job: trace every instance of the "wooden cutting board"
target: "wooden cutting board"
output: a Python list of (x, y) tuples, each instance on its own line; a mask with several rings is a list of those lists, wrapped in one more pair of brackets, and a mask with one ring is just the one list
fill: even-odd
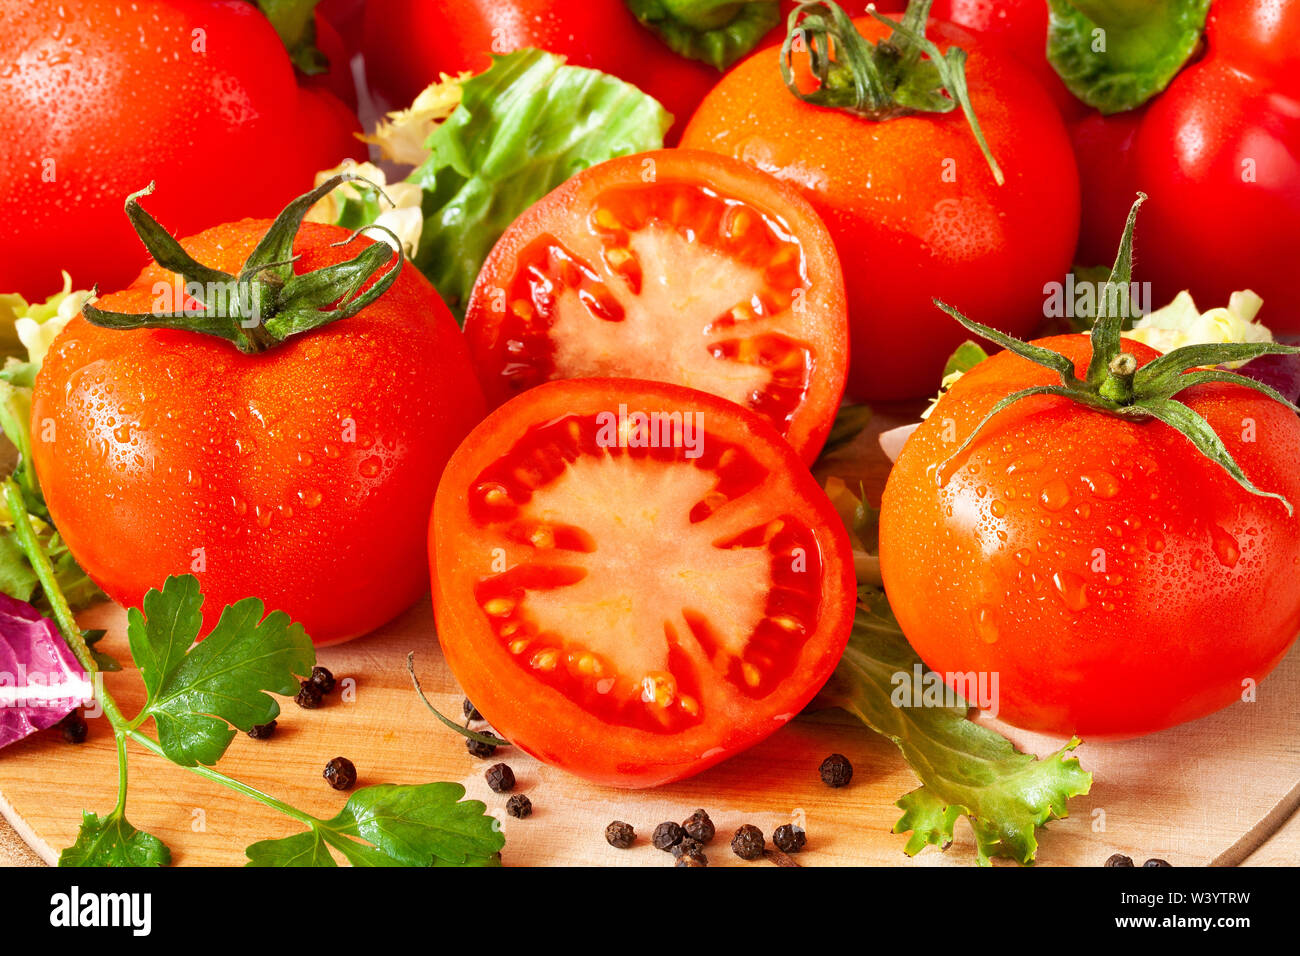
[[(976, 855), (964, 820), (949, 851), (928, 848), (913, 860), (903, 854), (904, 837), (889, 832), (900, 814), (893, 802), (918, 784), (893, 744), (838, 711), (798, 719), (749, 751), (688, 781), (641, 793), (594, 786), (506, 748), (486, 762), (469, 756), (461, 738), (437, 723), (418, 700), (404, 668), (410, 650), (427, 693), (444, 714), (459, 714), (462, 697), (439, 652), (427, 598), (381, 631), (318, 655), (338, 678), (356, 681), (350, 703), (333, 694), (319, 711), (306, 711), (287, 701), (275, 739), (259, 743), (240, 734), (219, 766), (222, 771), (318, 816), (332, 816), (346, 800), (320, 777), (327, 760), (344, 755), (358, 766), (359, 785), (457, 780), (503, 821), (506, 864), (670, 865), (671, 857), (649, 846), (650, 831), (663, 820), (681, 821), (699, 806), (709, 810), (721, 836), (750, 821), (769, 835), (779, 823), (800, 821), (809, 835), (803, 865), (972, 865)], [(1070, 801), (1071, 816), (1041, 831), (1040, 864), (1098, 865), (1116, 851), (1139, 861), (1158, 856), (1178, 865), (1300, 862), (1300, 705), (1299, 645), (1260, 687), (1257, 702), (1238, 704), (1202, 720), (1132, 742), (1084, 743), (1076, 753), (1095, 778), (1091, 794)], [(66, 745), (56, 733), (43, 733), (0, 752), (0, 812), (47, 863), (74, 840), (83, 808), (106, 813), (116, 801), (115, 751), (105, 722), (98, 720), (83, 746)], [(176, 865), (241, 865), (248, 843), (295, 832), (296, 824), (239, 795), (132, 747), (128, 819), (169, 843)], [(874, 445), (879, 430), (914, 418), (915, 408), (878, 412), (854, 459), (852, 474), (876, 501), (889, 465)], [(509, 763), (535, 811), (520, 821), (504, 815), (505, 796), (489, 791), (482, 772), (497, 759)], [(124, 612), (108, 604), (82, 614), (83, 626), (109, 628), (101, 647), (127, 661)], [(816, 767), (832, 751), (848, 755), (856, 770), (851, 786), (835, 791), (822, 785)], [(106, 676), (106, 685), (129, 715), (144, 699), (138, 675), (131, 669)], [(620, 852), (604, 843), (603, 828), (614, 818), (634, 824), (639, 838), (635, 848)], [(1024, 750), (1045, 755), (1062, 742), (997, 726)], [(739, 864), (720, 837), (709, 857), (711, 865)]]
[[(507, 864), (669, 865), (672, 858), (648, 846), (649, 832), (662, 820), (683, 820), (696, 806), (708, 809), (722, 834), (751, 821), (768, 833), (779, 823), (802, 820), (810, 842), (800, 861), (807, 865), (883, 864), (929, 865), (974, 863), (969, 832), (962, 823), (957, 843), (944, 854), (931, 847), (911, 861), (902, 852), (903, 838), (889, 831), (899, 813), (892, 802), (917, 783), (892, 744), (838, 713), (797, 720), (752, 750), (687, 781), (643, 793), (592, 786), (507, 748), (487, 762), (468, 755), (460, 738), (438, 724), (420, 704), (405, 673), (405, 654), (413, 649), (425, 689), (443, 713), (458, 713), (462, 699), (436, 645), (430, 611), (422, 603), (376, 635), (320, 654), (338, 678), (355, 680), (355, 698), (347, 703), (336, 693), (321, 710), (304, 711), (289, 701), (274, 740), (262, 742), (239, 736), (219, 766), (223, 771), (319, 816), (333, 815), (346, 799), (325, 784), (320, 771), (332, 756), (348, 756), (359, 768), (359, 785), (457, 780), (504, 822)], [(1259, 699), (1180, 728), (1126, 743), (1084, 744), (1077, 753), (1096, 778), (1091, 794), (1072, 800), (1070, 818), (1053, 823), (1042, 836), (1041, 864), (1098, 865), (1114, 851), (1142, 860), (1157, 855), (1179, 866), (1239, 861), (1286, 823), (1300, 792), (1300, 661), (1297, 650), (1260, 687)], [(43, 859), (51, 861), (74, 839), (82, 808), (109, 811), (115, 799), (114, 749), (105, 722), (96, 720), (85, 745), (67, 745), (54, 733), (39, 734), (0, 753), (0, 810)], [(240, 865), (249, 843), (295, 832), (293, 821), (133, 747), (128, 818), (170, 844), (176, 865)], [(519, 821), (504, 815), (505, 797), (488, 789), (482, 772), (498, 758), (509, 763), (534, 806), (533, 817)], [(85, 625), (109, 628), (103, 648), (125, 658), (124, 613), (104, 605), (83, 615)], [(823, 786), (816, 767), (831, 751), (847, 754), (856, 768), (852, 785), (839, 791)], [(105, 681), (129, 715), (143, 701), (138, 675), (128, 668)], [(603, 828), (614, 818), (633, 823), (640, 837), (635, 848), (619, 852), (603, 842)], [(1269, 844), (1268, 862), (1300, 862), (1300, 826)], [(1044, 754), (1059, 742), (1007, 730), (1021, 746)], [(709, 857), (714, 865), (740, 863), (719, 843)]]

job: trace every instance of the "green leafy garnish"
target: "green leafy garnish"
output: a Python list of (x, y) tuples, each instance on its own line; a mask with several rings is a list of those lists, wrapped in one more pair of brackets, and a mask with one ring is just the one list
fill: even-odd
[(135, 607), (128, 612), (128, 639), (149, 695), (136, 724), (151, 716), (157, 726), (159, 743), (169, 759), (183, 766), (216, 764), (229, 745), (237, 728), (244, 731), (278, 717), (279, 706), (266, 692), (287, 696), (297, 693), (301, 677), (310, 674), (314, 658), (312, 643), (300, 624), (291, 623), (287, 613), (276, 611), (264, 617), (264, 603), (250, 597), (224, 609), (216, 626), (203, 642), (190, 649), (200, 630), (202, 597), (195, 576), (169, 577), (161, 591), (152, 590), (145, 595), (143, 612)]
[(492, 67), (461, 84), (461, 103), (427, 138), (428, 156), (409, 178), (424, 189), (424, 224), (414, 261), (454, 311), (461, 314), (485, 257), (507, 226), (531, 204), (581, 170), (613, 157), (660, 148), (672, 118), (657, 101), (625, 82), (595, 70), (565, 65), (563, 57), (529, 48), (493, 58)]
[[(1080, 743), (1076, 739), (1043, 760), (1021, 752), (997, 732), (969, 719), (970, 705), (955, 692), (933, 692), (943, 686), (938, 675), (929, 671), (908, 643), (889, 606), (879, 574), (877, 510), (868, 503), (860, 483), (853, 488), (835, 473), (833, 458), (819, 460), (818, 474), (830, 463), (825, 489), (850, 533), (858, 582), (858, 607), (849, 642), (840, 663), (819, 699), (848, 711), (872, 729), (894, 741), (922, 785), (896, 802), (903, 813), (893, 832), (911, 834), (903, 849), (912, 856), (929, 844), (945, 847), (953, 841), (953, 824), (967, 816), (976, 837), (978, 862), (984, 866), (992, 856), (1006, 856), (1023, 864), (1035, 860), (1038, 828), (1052, 819), (1066, 816), (1069, 797), (1089, 792), (1091, 777), (1068, 752)], [(961, 359), (973, 361), (981, 350), (976, 346)]]
[(151, 867), (164, 866), (170, 864), (170, 851), (161, 840), (132, 826), (118, 810), (101, 819), (94, 812), (84, 811), (82, 823), (75, 843), (63, 851), (59, 858), (59, 867)]
[[(903, 703), (919, 699), (922, 688), (913, 686), (916, 673), (928, 673), (904, 637), (881, 590), (860, 588), (858, 612), (847, 650), (824, 695), (894, 742), (923, 783), (921, 787), (903, 796), (897, 804), (904, 812), (894, 829), (896, 833), (912, 832), (904, 851), (913, 856), (927, 845), (948, 846), (953, 840), (953, 824), (962, 816), (968, 817), (976, 838), (979, 863), (987, 864), (991, 856), (1004, 856), (1025, 864), (1033, 861), (1037, 848), (1036, 829), (1052, 819), (1067, 816), (1067, 798), (1089, 792), (1091, 777), (1068, 752), (1079, 744), (1077, 738), (1043, 760), (1018, 751), (1004, 736), (967, 718), (971, 707), (959, 697), (950, 702)], [(911, 686), (913, 694), (899, 694)]]
[(355, 792), (340, 813), (329, 821), (313, 820), (308, 831), (278, 840), (261, 841), (247, 848), (249, 865), (262, 867), (311, 866), (328, 867), (337, 865), (326, 847), (333, 847), (355, 866), (497, 866), (504, 839), (495, 820), (485, 814), (486, 806), (478, 801), (466, 801), (464, 787), (451, 783), (433, 783), (413, 786), (377, 785)]
[[(125, 718), (112, 695), (101, 688), (96, 693), (113, 733), (118, 759), (119, 784), (116, 808), (104, 818), (85, 811), (77, 840), (60, 855), (60, 866), (155, 866), (169, 863), (170, 853), (161, 841), (127, 823), (127, 742), (245, 795), (304, 824), (309, 830), (286, 839), (259, 842), (246, 850), (253, 864), (287, 866), (335, 866), (327, 847), (333, 847), (356, 866), (493, 866), (504, 841), (482, 803), (461, 800), (465, 792), (458, 784), (436, 783), (410, 786), (376, 785), (355, 791), (342, 811), (330, 820), (320, 819), (213, 769), (237, 732), (274, 719), (281, 710), (270, 694), (289, 695), (299, 690), (299, 675), (309, 675), (316, 660), (313, 646), (304, 629), (279, 610), (264, 616), (263, 602), (250, 597), (225, 608), (206, 639), (195, 646), (202, 624), (202, 595), (194, 575), (168, 577), (161, 590), (147, 591), (141, 607), (128, 610), (128, 643), (146, 689), (146, 702), (134, 721)], [(58, 586), (54, 569), (32, 531), (19, 486), (9, 477), (2, 482), (3, 500), (15, 522), (15, 540), (34, 570), (52, 606), (61, 635), (85, 670), (93, 676), (106, 656), (91, 649), (103, 632), (81, 632)], [(139, 729), (151, 717), (159, 732), (156, 740)]]
[[(53, 567), (54, 575), (67, 601), (74, 609), (84, 608), (104, 596), (80, 568), (52, 524), (32, 462), (31, 406), (32, 386), (51, 342), (74, 315), (80, 310), (89, 292), (73, 291), (70, 277), (65, 272), (63, 289), (40, 303), (29, 303), (18, 294), (0, 294), (0, 428), (9, 445), (0, 454), (0, 461), (7, 461), (7, 470), (21, 490), (30, 528)], [(0, 506), (0, 592), (48, 611), (49, 604), (32, 566), (19, 544), (9, 510)]]

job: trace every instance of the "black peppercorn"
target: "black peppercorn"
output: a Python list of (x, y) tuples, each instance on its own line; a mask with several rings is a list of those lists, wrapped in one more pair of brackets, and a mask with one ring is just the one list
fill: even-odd
[(681, 842), (684, 836), (683, 828), (675, 822), (665, 822), (658, 825), (655, 829), (652, 836), (652, 843), (658, 850), (669, 851), (673, 847)]
[(502, 793), (512, 791), (516, 784), (516, 778), (511, 768), (503, 763), (496, 763), (486, 771), (485, 776), (490, 789), (498, 793)]
[(752, 860), (760, 858), (763, 854), (765, 846), (765, 839), (761, 829), (748, 823), (738, 828), (731, 841), (731, 848), (738, 857), (745, 860)]
[(482, 715), (467, 697), (463, 702), (463, 713), (466, 719), (472, 721), (483, 720)]
[(344, 757), (337, 757), (328, 762), (323, 772), (323, 776), (335, 790), (349, 790), (355, 785), (357, 778), (356, 768), (351, 761)]
[(510, 816), (522, 819), (531, 815), (532, 811), (532, 805), (530, 800), (527, 796), (520, 794), (515, 794), (509, 798), (506, 806), (507, 812)]
[(310, 678), (311, 682), (316, 685), (323, 695), (328, 695), (335, 689), (336, 683), (334, 675), (326, 668), (319, 666), (314, 666)]
[(707, 867), (708, 863), (707, 858), (704, 853), (697, 851), (691, 851), (693, 852), (683, 853), (678, 856), (674, 865), (676, 867)]
[(303, 680), (300, 686), (300, 690), (295, 699), (296, 703), (304, 709), (315, 709), (320, 707), (322, 702), (322, 693), (319, 687), (310, 680)]
[(823, 761), (819, 768), (819, 774), (826, 785), (833, 788), (839, 788), (848, 785), (853, 775), (853, 767), (847, 758), (841, 754), (832, 754)]
[(790, 824), (786, 824), (777, 827), (773, 833), (773, 842), (778, 849), (788, 854), (800, 852), (806, 844), (806, 835), (803, 828)]
[(1172, 864), (1162, 859), (1157, 858), (1153, 858), (1147, 860), (1143, 865), (1144, 868), (1171, 868)]
[(704, 849), (704, 844), (696, 839), (686, 836), (676, 845), (670, 847), (670, 851), (675, 858), (687, 853), (702, 853)]
[(605, 829), (605, 839), (611, 846), (621, 849), (629, 848), (635, 841), (636, 837), (634, 828), (630, 824), (620, 821), (612, 821)]
[(466, 738), (466, 749), (472, 755), (481, 759), (485, 759), (491, 757), (496, 751), (496, 745), (487, 743), (471, 738)]
[(1112, 867), (1131, 868), (1135, 865), (1131, 857), (1123, 854), (1117, 853), (1107, 858), (1103, 867)]
[(73, 744), (80, 744), (84, 742), (88, 733), (88, 726), (84, 718), (82, 710), (78, 708), (73, 710), (60, 721), (59, 726), (63, 737), (66, 742)]
[(682, 828), (688, 836), (702, 844), (708, 844), (715, 836), (715, 827), (706, 811), (698, 808), (691, 816), (681, 824)]
[(258, 740), (266, 740), (271, 738), (274, 734), (278, 724), (277, 720), (272, 719), (269, 723), (252, 726), (247, 733), (249, 737)]

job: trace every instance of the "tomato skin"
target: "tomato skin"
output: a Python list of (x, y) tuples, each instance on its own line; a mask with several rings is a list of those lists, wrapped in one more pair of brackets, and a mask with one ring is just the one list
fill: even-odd
[(680, 134), (683, 124), (720, 75), (712, 66), (675, 54), (647, 28), (640, 25), (621, 0), (370, 0), (366, 8), (363, 44), (367, 67), (367, 81), (377, 99), (395, 108), (407, 106), (422, 89), (438, 79), (439, 73), (480, 72), (490, 65), (489, 53), (504, 54), (525, 47), (534, 47), (565, 56), (572, 65), (594, 68), (621, 78), (657, 99), (675, 118), (668, 145)]
[[(809, 283), (797, 312), (787, 310), (788, 325), (767, 329), (787, 335), (804, 334), (814, 363), (805, 395), (782, 432), (809, 465), (816, 458), (832, 426), (843, 393), (848, 357), (848, 342), (843, 281), (836, 252), (824, 224), (798, 190), (729, 157), (706, 151), (667, 149), (616, 158), (580, 172), (523, 213), (501, 238), (484, 264), (466, 312), (465, 333), (490, 405), (498, 405), (514, 395), (502, 377), (503, 364), (521, 364), (523, 357), (506, 349), (501, 331), (506, 312), (491, 301), (498, 291), (510, 288), (521, 269), (522, 252), (539, 236), (587, 232), (590, 213), (614, 191), (643, 183), (647, 168), (655, 170), (654, 191), (681, 186), (699, 187), (730, 201), (741, 201), (751, 210), (776, 217), (800, 243), (803, 264), (800, 270)], [(649, 346), (635, 340), (638, 330), (629, 333), (621, 368), (602, 367), (599, 374), (657, 378), (650, 370), (660, 344)], [(703, 215), (694, 225), (703, 244), (710, 223)], [(701, 328), (720, 319), (720, 315), (699, 315)], [(665, 379), (709, 391), (703, 383)], [(611, 275), (608, 284), (623, 287), (620, 277)], [(749, 290), (736, 289), (736, 302), (745, 298)], [(706, 339), (695, 330), (702, 351)], [(683, 304), (676, 312), (687, 313), (691, 307)], [(662, 282), (672, 287), (672, 276)], [(683, 279), (682, 290), (692, 286)]]
[[(571, 379), (545, 383), (519, 396), (490, 414), (456, 451), (441, 480), (429, 528), (430, 563), (433, 569), (433, 598), (439, 638), (446, 659), (466, 695), (493, 725), (515, 745), (544, 761), (599, 784), (627, 788), (650, 787), (691, 776), (768, 737), (809, 702), (833, 672), (846, 645), (856, 606), (856, 583), (848, 535), (824, 492), (766, 420), (721, 398), (679, 386), (628, 379)], [(488, 626), (482, 609), (469, 597), (480, 580), (479, 554), (489, 543), (467, 512), (467, 497), (485, 467), (533, 427), (569, 416), (618, 408), (621, 402), (639, 409), (695, 409), (727, 439), (740, 441), (771, 471), (776, 483), (764, 487), (765, 501), (812, 519), (823, 568), (817, 631), (801, 648), (797, 660), (769, 696), (712, 707), (713, 699), (727, 700), (716, 673), (704, 684), (705, 720), (671, 735), (602, 721), (522, 668)], [(610, 519), (616, 523), (635, 502), (610, 501)]]
[[(998, 187), (960, 111), (871, 122), (837, 110), (811, 106), (790, 95), (781, 78), (777, 49), (763, 49), (732, 70), (705, 100), (684, 133), (681, 146), (726, 152), (801, 187), (830, 228), (844, 269), (849, 303), (851, 360), (848, 394), (863, 400), (899, 399), (932, 393), (947, 358), (968, 334), (932, 304), (932, 297), (961, 303), (971, 317), (1019, 336), (1029, 335), (1043, 320), (1043, 284), (1064, 279), (1076, 241), (1079, 206), (1077, 175), (1062, 122), (1043, 91), (1013, 63), (985, 49), (974, 34), (953, 25), (931, 20), (929, 35), (942, 49), (953, 43), (967, 50), (970, 95), (987, 140), (1007, 179)], [(869, 40), (884, 36), (887, 28), (873, 20), (861, 18), (853, 22)], [(945, 168), (955, 170), (955, 181), (945, 182)]]
[[(177, 331), (99, 329), (76, 316), (55, 341), (37, 378), (33, 401), (34, 459), (51, 514), (80, 565), (115, 601), (132, 607), (170, 574), (196, 573), (205, 595), (204, 629), (213, 627), (223, 606), (252, 595), (301, 622), (318, 645), (342, 641), (372, 630), (414, 602), (427, 585), (424, 530), (438, 475), (457, 443), (482, 416), (483, 403), (462, 336), (433, 287), (408, 265), (385, 295), (359, 313), (249, 357), (217, 337)], [(182, 243), (198, 261), (237, 272), (270, 222), (246, 220), (204, 232)], [(359, 246), (330, 247), (349, 233), (340, 227), (307, 223), (297, 235), (298, 272), (351, 258)], [(101, 309), (148, 312), (172, 275), (152, 265), (127, 289), (101, 298)]]
[[(148, 260), (121, 209), (126, 196), (155, 181), (157, 215), (185, 235), (242, 216), (274, 216), (288, 200), (310, 188), (316, 171), (365, 154), (351, 134), (360, 126), (345, 106), (326, 90), (299, 86), (287, 53), (268, 21), (251, 4), (229, 0), (177, 0), (129, 5), (107, 0), (70, 0), (55, 4), (0, 0), (0, 62), (13, 67), (0, 72), (0, 170), (0, 223), (0, 288), (39, 298), (60, 288), (60, 269), (68, 269), (77, 287), (117, 288), (129, 282)], [(200, 36), (206, 53), (192, 51)]]
[(1149, 194), (1136, 247), (1136, 278), (1152, 283), (1155, 302), (1162, 303), (1187, 288), (1202, 308), (1226, 304), (1231, 292), (1250, 287), (1267, 302), (1264, 320), (1274, 331), (1300, 332), (1300, 313), (1289, 285), (1291, 251), (1300, 241), (1300, 2), (1289, 0), (1263, 4), (1241, 0), (1219, 0), (1210, 8), (1204, 56), (1185, 67), (1162, 93), (1137, 110), (1108, 117), (1092, 114), (1071, 127), (1086, 198), (1078, 259), (1085, 265), (1109, 263), (1128, 207), (1137, 189)]
[[(1300, 629), (1300, 522), (1278, 501), (1249, 494), (1172, 429), (1158, 422), (1129, 423), (1051, 395), (1017, 402), (987, 424), (941, 489), (932, 468), (947, 458), (997, 400), (1022, 387), (1055, 382), (1054, 374), (1009, 353), (999, 353), (960, 379), (906, 444), (887, 482), (880, 521), (882, 575), (891, 604), (909, 641), (930, 667), (942, 673), (990, 672), (999, 674), (998, 717), (1023, 728), (1063, 735), (1134, 737), (1206, 715), (1238, 699), (1245, 679), (1261, 680), (1284, 655)], [(1242, 386), (1216, 384), (1183, 391), (1179, 398), (1208, 420), (1256, 485), (1299, 502), (1300, 420), (1284, 406)], [(1037, 342), (1073, 359), (1082, 376), (1091, 350), (1085, 336), (1057, 336)], [(1124, 345), (1143, 365), (1157, 353), (1134, 341)]]

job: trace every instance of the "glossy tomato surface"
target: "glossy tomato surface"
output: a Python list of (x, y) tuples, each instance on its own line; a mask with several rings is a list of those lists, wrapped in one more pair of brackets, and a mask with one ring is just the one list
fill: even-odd
[[(216, 337), (179, 331), (100, 329), (76, 316), (56, 339), (37, 379), (33, 403), (34, 459), (51, 514), (80, 565), (114, 600), (132, 607), (170, 574), (196, 573), (205, 596), (204, 625), (210, 629), (223, 606), (252, 595), (301, 622), (318, 645), (355, 637), (383, 623), (417, 599), (427, 585), (425, 531), (439, 472), (459, 441), (482, 416), (482, 400), (461, 333), (429, 282), (408, 265), (381, 298), (360, 312), (250, 357)], [(270, 223), (247, 220), (203, 232), (183, 243), (191, 255), (207, 265), (236, 273)], [(353, 257), (358, 244), (334, 248), (349, 233), (339, 227), (307, 223), (295, 243), (299, 273)], [(152, 265), (129, 287), (97, 301), (102, 309), (139, 313), (153, 310), (175, 277)]]
[(581, 172), (527, 210), (505, 233), (485, 263), (468, 305), (465, 330), (489, 403), (497, 404), (547, 379), (601, 376), (627, 376), (672, 382), (708, 391), (752, 408), (767, 417), (809, 463), (816, 457), (832, 424), (843, 390), (848, 360), (848, 335), (843, 282), (830, 235), (816, 212), (796, 189), (739, 161), (706, 151), (664, 150), (614, 159)]
[(1152, 283), (1154, 301), (1162, 304), (1186, 288), (1203, 309), (1226, 305), (1231, 292), (1250, 287), (1267, 303), (1261, 317), (1274, 331), (1300, 332), (1300, 309), (1290, 286), (1291, 252), (1300, 242), (1300, 1), (1216, 0), (1210, 10), (1203, 51), (1154, 99), (1136, 111), (1104, 117), (1093, 113), (1072, 128), (1086, 198), (1078, 259), (1088, 265), (1108, 262), (1135, 190), (1149, 194), (1136, 247), (1137, 278)]
[[(705, 100), (685, 130), (681, 145), (730, 154), (801, 188), (826, 221), (837, 248), (845, 275), (849, 306), (851, 358), (848, 392), (855, 398), (872, 400), (914, 397), (934, 391), (946, 360), (968, 334), (931, 303), (934, 296), (961, 303), (971, 317), (1017, 335), (1029, 335), (1043, 320), (1043, 286), (1064, 280), (1076, 242), (1079, 210), (1077, 175), (1062, 121), (1040, 86), (1001, 53), (986, 50), (973, 32), (932, 20), (928, 34), (942, 49), (953, 43), (966, 50), (970, 97), (990, 147), (1007, 179), (1002, 187), (996, 183), (960, 110), (873, 122), (844, 111), (810, 105), (790, 94), (781, 78), (778, 49), (766, 48), (734, 68)], [(876, 20), (854, 20), (862, 34), (873, 41), (888, 33)], [(806, 55), (795, 55), (796, 76), (807, 84)]]
[(352, 134), (360, 129), (356, 118), (338, 98), (323, 88), (298, 86), (290, 59), (273, 28), (253, 4), (234, 0), (180, 0), (132, 4), (108, 0), (64, 0), (54, 3), (0, 0), (0, 256), (0, 290), (41, 297), (61, 287), (60, 270), (68, 270), (76, 287), (121, 288), (149, 261), (121, 209), (127, 196), (155, 182), (159, 188), (150, 208), (182, 235), (246, 216), (274, 216), (288, 200), (312, 187), (315, 172), (366, 154)]
[(422, 89), (438, 79), (439, 73), (479, 72), (490, 66), (490, 54), (505, 54), (528, 46), (563, 55), (573, 65), (592, 68), (615, 75), (655, 97), (675, 118), (671, 140), (721, 74), (704, 63), (677, 55), (631, 14), (623, 0), (369, 0), (365, 14), (364, 48), (367, 66), (367, 81), (378, 98), (394, 107), (407, 106)]
[(846, 644), (855, 606), (855, 584), (848, 535), (821, 487), (766, 420), (723, 399), (679, 386), (626, 379), (574, 379), (541, 385), (494, 411), (457, 450), (440, 482), (430, 532), (434, 600), (439, 637), (448, 663), (468, 697), (506, 738), (540, 759), (600, 783), (626, 787), (652, 786), (692, 775), (761, 740), (798, 713), (828, 679)]
[[(962, 377), (907, 442), (888, 479), (880, 515), (881, 567), (888, 598), (909, 641), (930, 667), (946, 675), (976, 672), (998, 674), (998, 717), (1023, 728), (1063, 735), (1134, 736), (1200, 717), (1236, 701), (1282, 659), (1300, 629), (1300, 523), (1279, 500), (1251, 495), (1171, 427), (1152, 419), (1132, 423), (1055, 396), (1032, 397), (1012, 405), (986, 425), (940, 486), (935, 472), (1000, 398), (1024, 387), (1058, 382), (1053, 372), (1001, 352)], [(1249, 478), (1258, 486), (1300, 504), (1300, 420), (1284, 406), (1242, 386), (1214, 384), (1181, 392), (1179, 398), (1209, 422)], [(1091, 351), (1084, 336), (1059, 336), (1038, 343), (1073, 359), (1083, 376)], [(1134, 341), (1124, 347), (1144, 365), (1157, 353)]]

